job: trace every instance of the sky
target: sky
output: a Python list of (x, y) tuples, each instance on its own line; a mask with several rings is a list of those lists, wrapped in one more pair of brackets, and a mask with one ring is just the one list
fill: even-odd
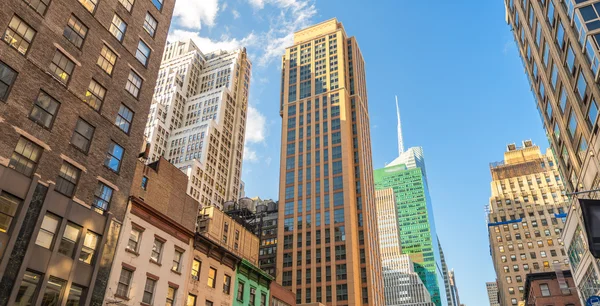
[(246, 196), (276, 199), (278, 191), (281, 126), (279, 102), (281, 57), (292, 42), (293, 32), (313, 24), (335, 17), (344, 25), (347, 35), (356, 37), (366, 63), (367, 82), (374, 168), (380, 168), (397, 157), (396, 121), (394, 95), (398, 95), (402, 117), (405, 147), (420, 146), (424, 147), (430, 191), (438, 234), (449, 267), (455, 270), (461, 302), (469, 306), (488, 305), (485, 282), (495, 280), (489, 248), (484, 208), (489, 202), (491, 178), (488, 163), (502, 160), (506, 145), (530, 139), (544, 150), (549, 146), (511, 32), (505, 21), (503, 0), (420, 1), (400, 0), (357, 1), (353, 0), (177, 0), (174, 19), (170, 31), (169, 40), (193, 38), (203, 52), (241, 47), (246, 47), (253, 65), (242, 178), (246, 185)]

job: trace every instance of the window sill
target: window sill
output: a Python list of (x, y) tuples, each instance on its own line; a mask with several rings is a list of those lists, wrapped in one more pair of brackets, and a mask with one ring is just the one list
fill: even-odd
[(114, 297), (117, 298), (127, 301), (129, 301), (129, 298), (128, 297), (117, 294), (114, 294)]
[(139, 256), (139, 253), (128, 248), (125, 248), (125, 251), (132, 254), (136, 256), (136, 257)]
[(150, 259), (149, 262), (155, 264), (159, 266), (162, 266), (162, 264), (152, 259)]
[(178, 275), (181, 275), (181, 272), (179, 271), (173, 270), (171, 269), (170, 271)]
[(151, 306), (151, 304), (143, 303), (145, 302), (140, 302), (140, 305), (145, 306)]

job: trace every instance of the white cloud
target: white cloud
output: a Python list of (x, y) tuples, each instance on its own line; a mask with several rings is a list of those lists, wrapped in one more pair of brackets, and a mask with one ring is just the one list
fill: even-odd
[(240, 16), (240, 14), (237, 10), (233, 9), (232, 12), (234, 19), (238, 19)]
[(177, 0), (174, 10), (173, 16), (178, 21), (180, 26), (191, 29), (200, 30), (203, 24), (204, 24), (210, 27), (214, 26), (219, 9), (218, 0)]
[(220, 9), (222, 10), (220, 11), (225, 11), (227, 9), (228, 5), (226, 2), (224, 3), (223, 3)]
[(246, 133), (245, 138), (246, 144), (251, 143), (261, 143), (265, 141), (266, 135), (266, 117), (255, 108), (251, 106), (248, 107), (246, 126)]
[(261, 9), (264, 7), (264, 0), (248, 0), (249, 2), (254, 8)]
[(256, 162), (258, 161), (258, 157), (256, 151), (255, 151), (251, 148), (247, 146), (244, 148), (243, 159), (245, 161), (252, 162)]
[(185, 41), (189, 39), (193, 40), (203, 53), (208, 53), (217, 50), (231, 50), (242, 47), (247, 47), (253, 44), (256, 39), (254, 33), (250, 33), (244, 38), (240, 40), (235, 38), (230, 38), (226, 36), (222, 36), (220, 41), (216, 41), (206, 37), (201, 37), (198, 32), (189, 31), (183, 30), (175, 30), (169, 34), (168, 41), (177, 41), (181, 40)]

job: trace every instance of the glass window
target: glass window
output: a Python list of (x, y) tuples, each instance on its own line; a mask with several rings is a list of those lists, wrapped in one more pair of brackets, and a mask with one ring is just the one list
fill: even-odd
[(135, 1), (133, 0), (119, 0), (119, 1), (127, 11), (131, 12), (132, 7)]
[(79, 0), (79, 1), (89, 12), (93, 14), (97, 6), (98, 2), (98, 0)]
[(85, 95), (84, 102), (94, 109), (94, 110), (99, 111), (102, 105), (106, 93), (106, 89), (101, 85), (93, 79), (92, 79), (89, 85)]
[(105, 166), (114, 171), (117, 172), (119, 171), (123, 156), (124, 150), (121, 146), (113, 142), (111, 142), (104, 164)]
[(73, 72), (75, 65), (68, 57), (58, 50), (56, 51), (49, 67), (50, 71), (58, 80), (64, 84), (67, 84)]
[(151, 256), (151, 260), (158, 263), (160, 262), (162, 250), (164, 242), (156, 238), (154, 240)]
[(69, 20), (63, 32), (64, 37), (65, 37), (78, 48), (81, 48), (84, 41), (87, 35), (88, 29), (78, 18), (73, 15), (71, 15)]
[(68, 223), (66, 227), (59, 245), (59, 248), (58, 252), (68, 257), (72, 257), (76, 248), (79, 237), (82, 228), (72, 223)]
[(82, 287), (74, 284), (71, 284), (71, 285), (67, 299), (66, 306), (75, 306), (80, 305), (85, 288)]
[(138, 97), (142, 84), (142, 79), (134, 71), (130, 71), (130, 72), (126, 86), (126, 90), (136, 98)]
[(117, 56), (108, 46), (104, 45), (101, 51), (101, 53), (97, 61), (97, 65), (108, 74), (111, 75), (113, 71), (115, 63), (116, 63)]
[(144, 287), (144, 291), (142, 301), (144, 303), (152, 305), (153, 301), (153, 296), (156, 283), (156, 280), (149, 278), (147, 278), (146, 283)]
[(55, 277), (50, 275), (42, 300), (41, 305), (61, 305), (61, 302), (66, 283), (66, 281)]
[(568, 67), (571, 74), (573, 74), (575, 71), (575, 57), (573, 49), (571, 45), (570, 44), (567, 50), (567, 56), (566, 61), (567, 67)]
[(93, 205), (96, 208), (100, 209), (100, 212), (108, 210), (108, 207), (110, 203), (112, 196), (114, 190), (110, 187), (101, 182), (98, 182), (98, 184), (94, 194), (94, 198)]
[(37, 166), (37, 164), (42, 153), (42, 148), (25, 138), (21, 137), (18, 142), (9, 162), (9, 167), (29, 177), (31, 177)]
[(344, 222), (344, 209), (342, 208), (340, 209), (336, 209), (334, 212), (334, 223)]
[(164, 0), (152, 0), (152, 2), (157, 9), (160, 10), (162, 9), (163, 1)]
[(171, 306), (175, 304), (175, 300), (176, 294), (177, 289), (173, 287), (169, 286), (168, 289), (166, 299), (166, 306)]
[(36, 239), (36, 245), (40, 246), (47, 249), (51, 249), (53, 244), (56, 232), (61, 220), (60, 218), (47, 212), (44, 216), (41, 226)]
[(26, 3), (39, 14), (43, 16), (45, 13), (48, 6), (50, 2), (50, 0), (22, 0)]
[(242, 281), (238, 282), (238, 288), (236, 297), (238, 301), (242, 301), (243, 303), (244, 287), (244, 282), (240, 282)]
[(19, 206), (21, 205), (22, 201), (18, 198), (10, 194), (5, 192), (0, 192), (0, 232), (7, 233), (10, 229), (11, 224)]
[(178, 250), (175, 250), (173, 261), (172, 270), (178, 272), (180, 271), (183, 252)]
[(186, 306), (196, 306), (196, 296), (191, 294), (188, 294), (187, 300), (186, 302)]
[(595, 126), (597, 120), (598, 112), (598, 107), (596, 102), (595, 99), (592, 99), (589, 107), (587, 119), (592, 128)]
[(542, 296), (549, 296), (551, 295), (550, 290), (548, 284), (540, 284), (540, 288)]
[(583, 75), (582, 71), (580, 71), (577, 80), (577, 86), (576, 90), (579, 95), (579, 97), (581, 98), (581, 102), (585, 100), (585, 94), (587, 87), (587, 83), (584, 76)]
[(11, 68), (4, 63), (0, 61), (0, 101), (6, 101), (10, 92), (10, 90), (15, 80), (17, 75), (16, 71)]
[(75, 127), (75, 129), (71, 138), (71, 144), (78, 148), (87, 154), (95, 129), (94, 127), (79, 117)]
[(115, 124), (122, 130), (126, 133), (129, 133), (130, 128), (132, 121), (133, 116), (133, 112), (129, 108), (122, 104), (121, 105), (119, 111), (116, 118)]
[(141, 232), (139, 229), (133, 228), (132, 227), (130, 234), (129, 241), (128, 239), (128, 244), (126, 248), (132, 251), (137, 252), (139, 243), (141, 236)]
[(9, 44), (13, 48), (23, 55), (26, 54), (33, 39), (36, 33), (36, 31), (21, 19), (15, 15), (14, 15), (11, 20), (3, 38), (5, 42)]
[(551, 76), (552, 87), (555, 91), (556, 90), (558, 81), (558, 70), (555, 63), (552, 67)]
[(95, 257), (95, 253), (99, 240), (100, 240), (100, 236), (88, 230), (84, 239), (82, 249), (80, 253), (80, 257), (79, 260), (86, 263), (91, 264), (93, 263)]
[(59, 174), (55, 188), (57, 191), (69, 197), (73, 196), (77, 184), (80, 176), (81, 170), (66, 162), (63, 162)]
[(31, 111), (29, 118), (33, 121), (42, 126), (46, 128), (51, 128), (60, 105), (60, 103), (56, 100), (44, 92), (40, 91)]
[(110, 31), (115, 38), (122, 42), (127, 28), (127, 25), (116, 13), (113, 17), (110, 27)]
[(116, 293), (116, 295), (123, 297), (128, 297), (129, 295), (129, 291), (131, 282), (133, 275), (133, 271), (128, 270), (124, 268), (122, 268)]
[(577, 122), (575, 116), (574, 111), (572, 111), (569, 118), (568, 125), (568, 129), (571, 137), (574, 139), (577, 128)]
[(150, 56), (151, 51), (147, 44), (141, 40), (140, 40), (138, 44), (137, 50), (136, 53), (136, 57), (143, 65), (147, 65), (149, 56)]
[(194, 259), (193, 262), (191, 273), (192, 279), (194, 280), (198, 280), (201, 267), (201, 261)]
[(42, 278), (41, 274), (31, 271), (27, 270), (24, 274), (21, 283), (19, 287), (18, 293), (15, 301), (16, 305), (34, 305), (34, 301), (37, 294), (38, 287)]
[(144, 24), (143, 26), (147, 33), (152, 37), (154, 37), (157, 26), (157, 22), (155, 18), (149, 13), (147, 13), (145, 19)]

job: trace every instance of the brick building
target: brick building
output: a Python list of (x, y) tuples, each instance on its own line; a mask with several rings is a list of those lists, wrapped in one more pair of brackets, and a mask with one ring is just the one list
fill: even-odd
[(525, 289), (523, 297), (526, 306), (539, 306), (554, 305), (577, 306), (581, 306), (577, 291), (570, 271), (566, 270), (558, 273), (554, 272), (550, 272), (534, 273), (528, 274), (525, 283)]
[(142, 143), (144, 127), (174, 6), (174, 0), (76, 0), (3, 0), (0, 12), (0, 29), (4, 43), (0, 43), (0, 221), (0, 305), (47, 303), (101, 305), (106, 290), (110, 268), (126, 208), (138, 153)]

